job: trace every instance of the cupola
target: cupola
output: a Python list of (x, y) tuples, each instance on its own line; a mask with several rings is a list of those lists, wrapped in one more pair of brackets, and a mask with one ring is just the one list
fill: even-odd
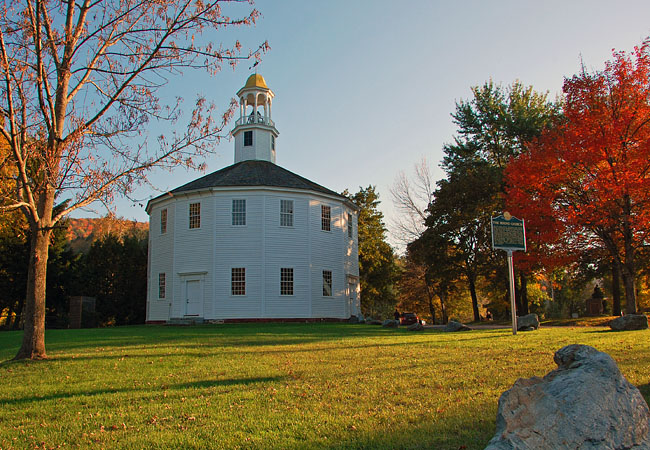
[(247, 80), (244, 86), (237, 93), (239, 101), (240, 113), (239, 117), (232, 132), (235, 142), (235, 163), (248, 160), (261, 160), (276, 163), (276, 140), (279, 134), (271, 117), (271, 106), (274, 95), (267, 85), (263, 77), (258, 74), (253, 74)]

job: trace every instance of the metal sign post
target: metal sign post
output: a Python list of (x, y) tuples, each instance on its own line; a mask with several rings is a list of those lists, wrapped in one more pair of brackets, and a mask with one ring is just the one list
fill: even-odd
[(510, 297), (513, 335), (517, 335), (517, 319), (515, 297), (515, 285), (514, 276), (513, 251), (526, 251), (525, 230), (524, 221), (516, 218), (506, 212), (501, 216), (491, 218), (492, 240), (493, 249), (498, 249), (505, 250), (507, 255)]
[(509, 277), (509, 283), (510, 297), (511, 309), (512, 329), (513, 335), (517, 335), (517, 316), (516, 312), (515, 291), (514, 271), (513, 258), (513, 250), (507, 250), (508, 273)]

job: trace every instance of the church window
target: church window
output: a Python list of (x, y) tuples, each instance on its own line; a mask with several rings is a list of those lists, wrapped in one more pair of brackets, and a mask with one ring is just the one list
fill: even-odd
[(321, 205), (321, 229), (324, 231), (331, 231), (331, 206)]
[(166, 289), (166, 274), (164, 273), (159, 273), (159, 293), (158, 297), (161, 299), (165, 299)]
[(167, 231), (167, 210), (166, 208), (161, 210), (161, 214), (160, 229), (161, 234), (165, 234)]
[(274, 152), (275, 150), (275, 136), (271, 135), (271, 148)]
[(353, 218), (351, 213), (347, 213), (347, 233), (349, 238), (352, 238), (353, 236)]
[(293, 214), (294, 210), (293, 205), (293, 200), (280, 200), (280, 225), (286, 227), (293, 227)]
[(231, 295), (236, 296), (241, 296), (246, 295), (246, 268), (231, 268)]
[(189, 208), (189, 228), (191, 229), (200, 228), (201, 224), (200, 209), (201, 203), (190, 203)]
[(232, 226), (242, 226), (246, 225), (246, 199), (232, 199)]
[(294, 295), (294, 277), (293, 268), (280, 268), (280, 295), (285, 295), (290, 296)]
[(244, 146), (252, 146), (253, 144), (253, 131), (251, 130), (247, 131), (244, 131)]
[(328, 297), (332, 296), (332, 272), (328, 270), (324, 270), (322, 271), (323, 281), (323, 296), (327, 296)]

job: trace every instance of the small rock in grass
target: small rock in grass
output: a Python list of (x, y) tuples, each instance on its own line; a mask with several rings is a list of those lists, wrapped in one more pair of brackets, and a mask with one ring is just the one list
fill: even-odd
[(639, 330), (648, 329), (648, 320), (646, 315), (642, 314), (629, 314), (612, 320), (609, 325), (613, 331), (622, 331)]
[(448, 332), (469, 331), (473, 330), (471, 328), (459, 322), (452, 320), (450, 320), (447, 324), (443, 330), (443, 331)]

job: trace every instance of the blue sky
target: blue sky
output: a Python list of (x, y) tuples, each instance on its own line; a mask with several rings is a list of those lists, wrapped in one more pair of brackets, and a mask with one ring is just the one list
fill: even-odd
[[(539, 91), (549, 91), (552, 97), (560, 93), (563, 79), (580, 71), (581, 60), (588, 69), (601, 69), (613, 49), (629, 51), (650, 34), (650, 1), (551, 0), (537, 1), (438, 1), (414, 0), (394, 3), (383, 0), (346, 1), (256, 0), (255, 7), (263, 14), (256, 26), (215, 34), (216, 41), (228, 43), (238, 38), (246, 48), (268, 40), (271, 48), (257, 68), (274, 92), (273, 118), (280, 133), (277, 143), (277, 164), (336, 191), (376, 185), (387, 225), (395, 214), (389, 191), (399, 171), (412, 172), (413, 165), (425, 155), (439, 178), (443, 144), (453, 141), (455, 129), (450, 116), (457, 100), (470, 98), (470, 88), (491, 79), (506, 86), (517, 79)], [(249, 63), (243, 63), (234, 71), (227, 67), (215, 77), (193, 73), (170, 82), (169, 91), (183, 96), (189, 108), (198, 93), (224, 107), (252, 72)], [(172, 173), (152, 173), (151, 178), (160, 191), (170, 190), (204, 174), (178, 169)], [(207, 162), (207, 174), (233, 163), (233, 141), (224, 140)], [(149, 220), (142, 204), (118, 199), (115, 210), (118, 216), (142, 221)], [(143, 200), (160, 194), (147, 188), (135, 192)], [(243, 5), (225, 6), (224, 12), (234, 17)], [(91, 216), (89, 211), (79, 211), (74, 216)]]

